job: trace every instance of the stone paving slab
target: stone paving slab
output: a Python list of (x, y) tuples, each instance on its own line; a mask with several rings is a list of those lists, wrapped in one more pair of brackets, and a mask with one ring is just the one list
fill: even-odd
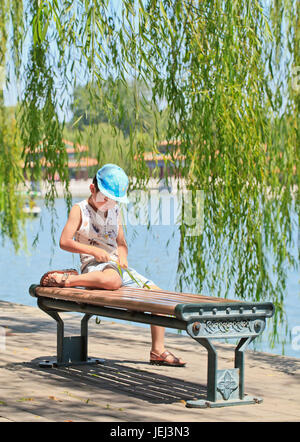
[[(187, 399), (198, 398), (206, 395), (206, 350), (189, 337), (175, 333), (166, 333), (166, 348), (187, 360), (187, 366), (183, 368), (153, 366), (148, 363), (151, 338), (149, 328), (133, 324), (104, 319), (99, 326), (92, 317), (89, 322), (89, 356), (105, 359), (104, 364), (53, 368), (39, 368), (38, 361), (56, 356), (56, 323), (38, 308), (0, 301), (0, 325), (6, 329), (5, 346), (0, 347), (0, 422), (140, 422), (210, 422), (300, 421), (300, 359), (250, 351), (246, 351), (245, 376), (245, 390), (247, 394), (262, 397), (264, 402), (260, 404), (208, 409), (189, 409), (184, 406)], [(233, 368), (234, 354), (232, 345), (216, 343), (219, 354), (219, 369)], [(64, 313), (66, 336), (79, 334), (80, 315)]]

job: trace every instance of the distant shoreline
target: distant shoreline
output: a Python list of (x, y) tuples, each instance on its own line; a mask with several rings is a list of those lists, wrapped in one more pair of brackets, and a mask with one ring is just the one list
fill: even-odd
[[(71, 179), (69, 185), (69, 190), (73, 197), (85, 197), (90, 195), (89, 187), (92, 182), (92, 178), (90, 178), (86, 180), (79, 180)], [(159, 191), (167, 188), (165, 184), (165, 180), (163, 179), (150, 178), (147, 184), (147, 190), (157, 190)], [(179, 180), (171, 177), (169, 179), (169, 185), (172, 190), (172, 193), (177, 190), (177, 186), (179, 183), (180, 189), (184, 190), (186, 188), (184, 179)], [(56, 184), (56, 189), (59, 198), (65, 197), (64, 196), (65, 189), (61, 182), (57, 181)], [(41, 193), (41, 197), (45, 196), (47, 188), (45, 181), (42, 181), (38, 189)], [(29, 188), (32, 186), (28, 180), (26, 183), (26, 187)]]
[[(177, 179), (173, 177), (169, 177), (168, 182), (168, 187), (166, 184), (165, 179), (150, 178), (146, 185), (147, 190), (152, 191), (150, 190), (163, 191), (161, 190), (168, 191), (174, 195), (179, 187), (180, 191), (186, 192), (186, 183), (183, 178)], [(86, 197), (90, 195), (89, 187), (92, 182), (92, 178), (85, 180), (79, 180), (71, 179), (69, 183), (69, 190), (73, 197)], [(58, 198), (63, 198), (65, 191), (64, 187), (60, 181), (56, 181), (56, 186), (57, 194)], [(46, 195), (47, 187), (45, 181), (42, 181), (38, 189), (41, 193), (41, 197), (44, 197)], [(293, 185), (291, 192), (294, 199), (298, 189), (297, 185)], [(272, 189), (269, 187), (267, 190), (267, 194), (270, 198), (272, 194)], [(27, 189), (31, 188), (31, 183), (28, 181), (26, 181), (26, 187)], [(27, 191), (24, 187), (22, 191)], [(201, 184), (198, 189), (201, 190)]]

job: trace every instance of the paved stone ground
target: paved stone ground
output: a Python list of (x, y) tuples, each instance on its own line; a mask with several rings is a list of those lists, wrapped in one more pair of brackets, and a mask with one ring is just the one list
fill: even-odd
[[(92, 317), (89, 322), (89, 356), (106, 358), (104, 364), (63, 368), (39, 368), (36, 362), (56, 355), (56, 322), (37, 308), (1, 301), (0, 306), (0, 325), (6, 328), (5, 342), (0, 345), (0, 422), (82, 421), (121, 422), (191, 422), (210, 421), (214, 422), (247, 421), (300, 421), (300, 359), (250, 351), (246, 351), (245, 378), (245, 391), (250, 395), (256, 395), (264, 399), (261, 404), (209, 409), (189, 409), (184, 406), (187, 399), (204, 397), (206, 392), (206, 350), (189, 337), (172, 333), (166, 333), (166, 348), (187, 360), (187, 366), (183, 368), (153, 366), (149, 364), (150, 329), (123, 322), (118, 323), (108, 319), (102, 321), (99, 326)], [(219, 368), (233, 368), (233, 347), (228, 344), (215, 344), (219, 351)], [(78, 334), (80, 315), (62, 314), (66, 324), (66, 335)]]

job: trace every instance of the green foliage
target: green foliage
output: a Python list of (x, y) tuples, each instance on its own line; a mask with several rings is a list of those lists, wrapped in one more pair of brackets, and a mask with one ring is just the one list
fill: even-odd
[(102, 90), (98, 89), (97, 84), (78, 87), (74, 90), (74, 99), (71, 106), (73, 113), (73, 124), (77, 122), (78, 129), (82, 129), (83, 127), (105, 122), (110, 122), (122, 131), (126, 138), (136, 123), (145, 129), (153, 128), (150, 120), (152, 119), (151, 107), (151, 103), (144, 98), (147, 93), (147, 89), (140, 84), (137, 85), (139, 92), (139, 100), (141, 110), (137, 119), (135, 113), (136, 111), (134, 91), (134, 85), (130, 83), (128, 84), (119, 79), (115, 80), (111, 78), (102, 83)]
[[(34, 17), (32, 21), (32, 44), (29, 51), (28, 62), (25, 70), (26, 78), (26, 85), (19, 112), (20, 132), (23, 145), (22, 157), (25, 163), (24, 168), (28, 178), (32, 181), (39, 181), (42, 177), (47, 184), (47, 191), (45, 197), (46, 205), (52, 208), (57, 194), (55, 184), (55, 176), (58, 172), (60, 179), (66, 185), (66, 200), (70, 209), (71, 196), (68, 190), (68, 184), (69, 180), (67, 164), (67, 155), (65, 145), (62, 140), (62, 126), (59, 121), (56, 106), (58, 98), (54, 85), (54, 75), (47, 57), (49, 50), (49, 43), (45, 40), (47, 24), (50, 20), (47, 10), (37, 8), (40, 3), (36, 0), (31, 0), (30, 14)], [(36, 9), (39, 13), (34, 16)]]
[[(130, 166), (128, 155), (129, 153), (129, 144), (124, 137), (123, 132), (107, 123), (100, 123), (90, 126), (83, 127), (83, 130), (76, 131), (71, 128), (65, 127), (64, 132), (64, 138), (78, 145), (84, 145), (89, 147), (88, 156), (98, 159), (98, 166), (95, 166), (90, 172), (91, 178), (101, 165), (108, 163), (113, 163), (118, 164), (125, 169), (128, 170)], [(77, 154), (78, 158), (80, 158), (80, 154)], [(82, 155), (87, 155), (87, 153), (83, 153)]]
[[(22, 233), (22, 228), (24, 224), (24, 218), (22, 210), (23, 203), (17, 192), (18, 185), (23, 182), (23, 177), (21, 171), (20, 144), (14, 110), (4, 106), (4, 100), (3, 91), (5, 79), (6, 51), (8, 35), (7, 24), (9, 16), (10, 6), (8, 1), (2, 1), (0, 5), (0, 225), (1, 239), (3, 244), (5, 238), (11, 238), (14, 246), (17, 251), (20, 247), (20, 243), (24, 237)], [(15, 0), (12, 5), (11, 14), (14, 19), (14, 23), (18, 28), (19, 20), (14, 15), (16, 3)]]
[[(89, 155), (98, 159), (99, 165), (109, 162), (117, 163), (131, 174), (130, 141), (131, 134), (135, 133), (131, 151), (137, 151), (137, 145), (141, 145), (144, 151), (151, 151), (158, 140), (164, 139), (167, 133), (168, 111), (167, 107), (159, 111), (157, 106), (152, 105), (149, 90), (140, 82), (138, 86), (138, 98), (140, 110), (138, 118), (136, 118), (135, 89), (134, 83), (130, 82), (124, 84), (121, 80), (115, 81), (111, 78), (104, 82), (102, 90), (98, 90), (97, 84), (75, 87), (71, 107), (73, 115), (71, 122), (64, 127), (64, 137), (75, 143), (87, 145), (89, 149)], [(139, 129), (135, 131), (135, 123)]]
[[(81, 1), (57, 0), (24, 2), (24, 19), (21, 24), (21, 6), (17, 8), (17, 1), (7, 0), (2, 3), (0, 11), (1, 63), (5, 63), (7, 46), (14, 55), (15, 67), (25, 57), (17, 77), (26, 63), (25, 88), (22, 92), (19, 126), (24, 149), (25, 172), (37, 179), (41, 176), (40, 154), (46, 157), (49, 175), (48, 203), (55, 199), (54, 177), (57, 172), (65, 185), (68, 199), (68, 179), (62, 135), (64, 123), (60, 124), (57, 111), (60, 106), (70, 104), (70, 87), (75, 89), (73, 130), (76, 126), (83, 130), (74, 137), (84, 138), (101, 163), (112, 157), (124, 164), (136, 179), (136, 187), (147, 184), (148, 172), (142, 155), (148, 148), (154, 151), (164, 129), (160, 126), (162, 109), (167, 117), (165, 132), (167, 139), (178, 139), (185, 162), (177, 166), (177, 173), (185, 178), (188, 189), (205, 191), (204, 228), (202, 235), (189, 236), (187, 225), (180, 226), (181, 240), (179, 252), (178, 285), (225, 296), (233, 289), (239, 298), (272, 300), (277, 307), (273, 333), (284, 317), (284, 304), (287, 265), (297, 266), (296, 258), (288, 253), (292, 245), (292, 209), (299, 215), (299, 82), (299, 3), (294, 0), (280, 0), (263, 4), (252, 0), (228, 1), (150, 0), (111, 2), (105, 0)], [(8, 221), (13, 215), (17, 221), (19, 215), (13, 205), (2, 205), (1, 231), (17, 243), (16, 230), (9, 230)], [(25, 34), (29, 35), (30, 50), (26, 52), (23, 45)], [(2, 117), (1, 134), (10, 130)], [(17, 164), (17, 153), (12, 151), (10, 164)], [(7, 161), (6, 154), (1, 146), (1, 161)], [(7, 38), (11, 25), (13, 39)], [(8, 11), (15, 11), (11, 22)], [(144, 84), (147, 95), (143, 100)], [(272, 255), (274, 262), (267, 260)]]
[(17, 192), (18, 185), (23, 182), (19, 144), (16, 122), (14, 116), (3, 104), (3, 92), (0, 90), (0, 142), (1, 150), (0, 173), (0, 229), (2, 244), (7, 236), (11, 238), (15, 249), (18, 250), (21, 242), (24, 237), (22, 233), (24, 222), (24, 218), (22, 210), (23, 202), (20, 196)]

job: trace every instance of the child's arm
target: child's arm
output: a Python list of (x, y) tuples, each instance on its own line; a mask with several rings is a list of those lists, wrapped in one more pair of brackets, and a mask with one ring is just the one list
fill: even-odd
[(123, 227), (121, 223), (119, 223), (119, 228), (118, 235), (116, 241), (117, 241), (118, 251), (119, 263), (121, 267), (127, 268), (128, 266), (127, 257), (128, 253), (128, 249), (124, 233)]
[(68, 251), (72, 253), (79, 253), (88, 254), (94, 256), (97, 261), (102, 262), (106, 262), (110, 260), (109, 254), (104, 250), (98, 247), (93, 246), (79, 243), (73, 239), (76, 232), (80, 227), (81, 223), (81, 211), (79, 205), (74, 205), (71, 209), (68, 220), (62, 232), (60, 240), (60, 247), (64, 250)]

